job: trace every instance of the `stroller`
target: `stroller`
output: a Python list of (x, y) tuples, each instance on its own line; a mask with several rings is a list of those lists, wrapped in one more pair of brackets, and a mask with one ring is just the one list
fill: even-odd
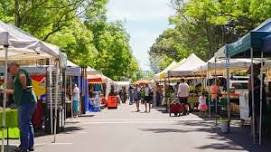
[(185, 109), (185, 105), (181, 103), (178, 102), (177, 99), (173, 93), (169, 98), (168, 101), (168, 106), (169, 104), (168, 108), (169, 116), (171, 117), (173, 113), (176, 117), (177, 116), (180, 117), (182, 113), (183, 113)]
[(184, 104), (174, 101), (173, 102), (169, 104), (169, 115), (171, 118), (173, 113), (176, 117), (177, 116), (180, 117), (183, 112), (184, 112), (185, 108)]

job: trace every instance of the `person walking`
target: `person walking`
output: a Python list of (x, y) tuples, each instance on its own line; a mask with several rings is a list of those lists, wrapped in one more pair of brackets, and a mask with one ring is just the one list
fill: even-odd
[(128, 91), (129, 95), (129, 105), (132, 105), (134, 103), (134, 99), (133, 95), (134, 89), (132, 85), (130, 85), (128, 90), (129, 92)]
[(145, 108), (145, 112), (150, 112), (151, 110), (151, 101), (152, 97), (151, 94), (151, 90), (148, 84), (145, 84), (144, 89), (143, 87), (144, 95), (144, 100)]
[[(219, 86), (218, 80), (215, 80), (211, 86), (210, 88), (211, 98), (211, 106), (212, 104), (215, 108), (215, 111), (216, 115), (218, 114), (218, 110), (217, 107), (218, 109), (217, 101), (218, 103), (219, 94), (221, 94)], [(211, 109), (210, 110), (211, 112)]]
[(20, 133), (20, 146), (13, 151), (17, 152), (21, 152), (34, 151), (34, 129), (32, 123), (32, 117), (35, 111), (37, 101), (36, 96), (32, 88), (32, 81), (30, 76), (28, 72), (22, 69), (20, 69), (19, 65), (16, 63), (11, 63), (9, 66), (9, 73), (13, 76), (13, 80), (12, 89), (10, 89), (4, 90), (9, 94), (13, 94), (13, 99), (16, 103), (18, 112), (18, 118)]
[(73, 93), (73, 109), (74, 117), (77, 117), (79, 114), (79, 109), (80, 105), (79, 107), (80, 99), (80, 90), (77, 85), (78, 84), (74, 84)]
[(189, 114), (189, 107), (188, 103), (189, 91), (189, 86), (185, 81), (184, 79), (181, 79), (178, 89), (177, 96), (179, 98), (179, 102), (183, 104), (184, 104), (185, 108), (184, 113), (183, 111), (183, 115), (185, 115)]
[(136, 110), (137, 108), (136, 112), (139, 112), (141, 110), (139, 108), (141, 96), (140, 94), (141, 92), (140, 86), (138, 85), (136, 85), (136, 86), (133, 93), (134, 100), (136, 104)]
[(119, 93), (119, 95), (123, 104), (126, 104), (127, 96), (126, 88), (124, 87), (123, 86)]
[(158, 84), (160, 83), (156, 83), (155, 91), (156, 95), (155, 98), (156, 96), (156, 106), (159, 106), (157, 107), (161, 106), (162, 96), (162, 89), (160, 85)]

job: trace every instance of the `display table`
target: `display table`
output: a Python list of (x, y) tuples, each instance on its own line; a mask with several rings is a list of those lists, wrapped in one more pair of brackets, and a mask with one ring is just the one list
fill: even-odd
[[(4, 138), (11, 139), (18, 139), (20, 137), (20, 133), (18, 127), (18, 114), (16, 109), (6, 109), (6, 130), (3, 135), (2, 131), (0, 131), (0, 137), (1, 139), (4, 135)], [(4, 111), (0, 110), (0, 125), (2, 125), (2, 116), (3, 112)]]
[[(239, 99), (240, 94), (238, 93), (230, 93), (230, 99)], [(222, 95), (223, 98), (227, 98), (227, 93), (225, 92), (223, 92)]]

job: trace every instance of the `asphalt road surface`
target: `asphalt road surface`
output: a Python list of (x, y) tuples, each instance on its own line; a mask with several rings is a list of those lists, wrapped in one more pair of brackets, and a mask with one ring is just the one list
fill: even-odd
[[(246, 140), (250, 135), (244, 134), (242, 139), (240, 136), (240, 140), (233, 134), (238, 134), (238, 132), (228, 135), (219, 134), (217, 129), (214, 129), (214, 125), (213, 121), (204, 120), (195, 115), (191, 114), (187, 116), (177, 117), (171, 117), (167, 114), (154, 109), (152, 109), (151, 113), (135, 112), (135, 106), (122, 105), (117, 109), (108, 110), (106, 109), (98, 113), (90, 113), (77, 118), (68, 120), (66, 125), (65, 132), (57, 135), (56, 139), (56, 143), (52, 143), (53, 139), (53, 136), (41, 136), (36, 138), (35, 151), (38, 152), (206, 152), (218, 152), (222, 151), (228, 152), (257, 151), (259, 150), (252, 150), (251, 143), (248, 141), (241, 142), (241, 140)], [(18, 141), (12, 141), (12, 145), (14, 146), (18, 145)], [(141, 107), (144, 112), (143, 105), (142, 107)]]

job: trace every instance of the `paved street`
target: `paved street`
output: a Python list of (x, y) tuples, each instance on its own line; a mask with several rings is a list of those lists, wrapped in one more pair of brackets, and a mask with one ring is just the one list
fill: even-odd
[[(232, 133), (232, 134), (224, 136), (217, 133), (218, 131), (213, 128), (213, 123), (209, 121), (203, 120), (197, 116), (190, 114), (189, 116), (179, 117), (174, 117), (170, 118), (168, 114), (164, 114), (159, 111), (153, 109), (151, 113), (140, 113), (134, 112), (134, 106), (122, 105), (117, 109), (107, 110), (107, 109), (99, 113), (91, 113), (75, 119), (71, 119), (67, 121), (67, 125), (64, 133), (57, 135), (57, 143), (52, 144), (53, 136), (42, 136), (36, 138), (36, 152), (73, 152), (77, 151), (84, 152), (88, 152), (92, 151), (97, 152), (164, 152), (168, 151), (175, 152), (193, 152), (204, 151), (208, 152), (229, 151), (233, 152), (236, 151), (260, 151), (251, 146), (250, 140), (246, 140), (250, 136), (246, 134), (236, 140), (234, 139), (236, 135), (241, 134), (237, 131)], [(245, 143), (241, 141), (245, 139)]]

